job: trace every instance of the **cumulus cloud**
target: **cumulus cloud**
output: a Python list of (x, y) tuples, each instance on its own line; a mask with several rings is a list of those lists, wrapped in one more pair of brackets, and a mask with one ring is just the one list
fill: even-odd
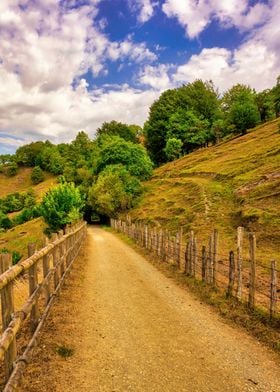
[(251, 6), (249, 4), (249, 0), (193, 0), (166, 0), (162, 6), (163, 12), (169, 17), (176, 18), (185, 30), (187, 35), (191, 38), (197, 37), (208, 25), (213, 20), (217, 20), (225, 27), (235, 26), (241, 30), (248, 30), (258, 25), (262, 24), (269, 18), (270, 12), (270, 4), (265, 4), (257, 3)]
[[(0, 134), (24, 135), (24, 140), (48, 138), (54, 141), (66, 140), (74, 136), (78, 129), (85, 128), (93, 132), (105, 120), (115, 119), (131, 122), (133, 118), (141, 124), (144, 120), (144, 110), (139, 102), (141, 96), (145, 105), (145, 113), (155, 93), (137, 91), (120, 85), (119, 91), (91, 91), (87, 81), (83, 76), (89, 71), (95, 76), (107, 73), (107, 62), (112, 61), (140, 63), (149, 63), (158, 57), (148, 49), (144, 42), (134, 43), (132, 35), (119, 42), (110, 41), (103, 31), (104, 23), (95, 22), (99, 0), (91, 0), (80, 2), (75, 0), (67, 1), (48, 0), (48, 2), (41, 0), (1, 0), (0, 7)], [(125, 111), (120, 111), (120, 105), (124, 101), (126, 105)], [(8, 143), (17, 146), (15, 139), (11, 138)], [(2, 144), (9, 141), (2, 138)], [(136, 107), (140, 110), (136, 116)]]
[(183, 83), (190, 82), (197, 78), (208, 79), (212, 79), (222, 92), (236, 83), (244, 83), (250, 85), (259, 91), (273, 86), (279, 73), (280, 65), (280, 28), (279, 24), (280, 16), (280, 4), (275, 1), (271, 9), (269, 17), (266, 23), (259, 28), (254, 30), (241, 46), (232, 51), (224, 48), (220, 48), (216, 47), (207, 49), (205, 47), (199, 54), (191, 56), (186, 64), (179, 66), (173, 76), (173, 81)]
[(140, 23), (144, 23), (151, 19), (151, 18), (154, 14), (154, 10), (158, 3), (155, 2), (151, 0), (129, 0), (128, 3), (132, 11), (137, 13), (137, 19)]
[(138, 80), (140, 84), (146, 85), (151, 87), (156, 90), (160, 91), (173, 87), (173, 84), (170, 78), (169, 74), (174, 65), (164, 64), (157, 65), (159, 66), (146, 65), (143, 70), (141, 70), (138, 76), (139, 78)]

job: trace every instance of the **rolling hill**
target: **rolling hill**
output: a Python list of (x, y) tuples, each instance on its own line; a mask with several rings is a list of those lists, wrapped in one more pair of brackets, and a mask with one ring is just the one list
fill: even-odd
[(244, 226), (247, 231), (255, 232), (257, 236), (258, 248), (258, 257), (264, 260), (279, 257), (280, 234), (279, 230), (280, 220), (280, 144), (279, 119), (273, 121), (257, 127), (244, 136), (235, 138), (212, 147), (199, 150), (170, 163), (164, 165), (155, 170), (153, 177), (145, 183), (145, 192), (139, 205), (129, 213), (133, 220), (149, 222), (167, 228), (174, 233), (179, 226), (183, 226), (185, 232), (193, 229), (197, 234), (199, 241), (205, 243), (212, 228), (217, 228), (220, 233), (220, 252), (226, 252), (231, 249), (235, 249), (236, 233), (237, 226)]

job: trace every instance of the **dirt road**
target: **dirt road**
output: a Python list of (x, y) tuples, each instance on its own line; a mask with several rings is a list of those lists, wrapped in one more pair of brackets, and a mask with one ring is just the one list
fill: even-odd
[[(244, 392), (249, 391), (276, 392), (280, 391), (280, 368), (278, 358), (243, 332), (235, 329), (224, 323), (211, 309), (194, 298), (158, 271), (141, 256), (114, 235), (99, 228), (89, 228), (89, 243), (82, 258), (75, 267), (74, 272), (79, 272), (79, 277), (75, 278), (73, 273), (52, 315), (43, 337), (43, 345), (38, 351), (38, 356), (29, 370), (21, 391), (29, 392), (44, 391), (66, 392), (125, 391), (212, 392)], [(74, 355), (65, 360), (56, 353), (56, 347), (63, 344), (74, 349)]]

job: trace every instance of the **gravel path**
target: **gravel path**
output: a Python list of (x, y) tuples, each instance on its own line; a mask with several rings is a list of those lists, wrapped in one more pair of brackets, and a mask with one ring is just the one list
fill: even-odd
[[(114, 235), (99, 228), (89, 228), (89, 243), (80, 267), (81, 277), (69, 283), (54, 311), (43, 337), (44, 346), (38, 350), (38, 357), (30, 368), (21, 391), (29, 392), (44, 391), (68, 392), (119, 391), (155, 391), (224, 392), (228, 391), (241, 392), (251, 391), (276, 392), (280, 391), (280, 367), (278, 357), (246, 334), (225, 324), (219, 316), (207, 306), (201, 303), (157, 270), (141, 256)], [(58, 356), (55, 352), (56, 344), (71, 344), (75, 354), (66, 360)], [(76, 291), (72, 293), (74, 286)]]

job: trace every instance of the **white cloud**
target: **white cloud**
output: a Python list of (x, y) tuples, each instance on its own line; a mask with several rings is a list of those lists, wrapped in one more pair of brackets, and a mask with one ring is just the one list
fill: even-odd
[[(90, 91), (88, 83), (82, 76), (90, 69), (95, 76), (107, 73), (106, 62), (115, 60), (137, 63), (147, 63), (158, 58), (147, 47), (145, 43), (134, 43), (132, 35), (119, 42), (110, 41), (100, 28), (100, 23), (94, 21), (98, 12), (96, 7), (98, 0), (87, 1), (87, 5), (77, 7), (78, 2), (75, 0), (60, 2), (56, 0), (38, 0), (34, 1), (24, 0), (0, 0), (0, 133), (15, 136), (22, 135), (26, 140), (48, 138), (54, 141), (69, 140), (80, 129), (85, 128), (93, 134), (103, 121), (113, 119), (143, 123), (148, 107), (155, 96), (154, 92), (143, 92), (123, 86), (117, 91)], [(15, 139), (2, 139), (2, 143), (13, 143), (17, 146)], [(126, 109), (119, 110), (123, 101)], [(142, 98), (145, 104), (139, 104)]]
[(128, 3), (132, 11), (137, 13), (137, 19), (140, 23), (144, 23), (151, 19), (154, 14), (154, 10), (158, 3), (151, 0), (128, 0)]
[(270, 12), (270, 5), (258, 3), (252, 6), (249, 5), (249, 0), (180, 0), (166, 0), (162, 6), (163, 12), (169, 17), (176, 18), (185, 30), (187, 35), (191, 38), (197, 37), (208, 25), (214, 19), (219, 21), (223, 27), (227, 27), (234, 26), (241, 30), (248, 30), (263, 23), (269, 18)]
[(141, 84), (149, 86), (156, 90), (160, 91), (173, 87), (173, 85), (170, 79), (169, 74), (170, 71), (173, 66), (171, 65), (161, 64), (157, 66), (146, 65), (142, 71), (138, 74), (139, 79), (138, 80)]

